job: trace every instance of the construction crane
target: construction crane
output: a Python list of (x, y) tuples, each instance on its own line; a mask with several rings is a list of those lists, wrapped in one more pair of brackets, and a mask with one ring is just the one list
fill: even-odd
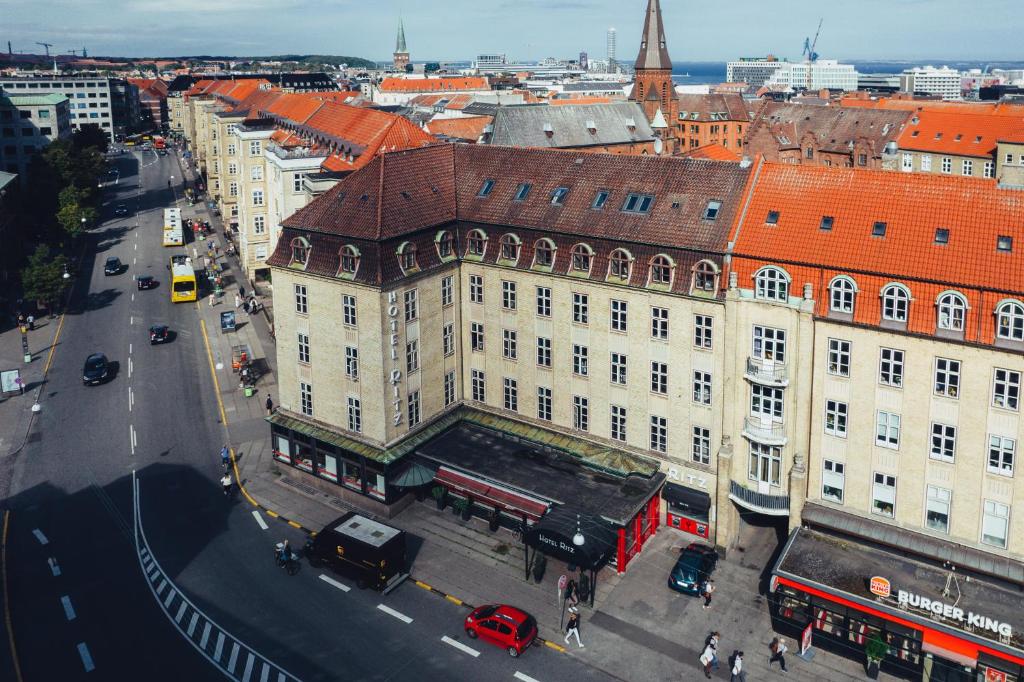
[(810, 37), (805, 38), (802, 55), (806, 58), (807, 69), (806, 90), (810, 90), (813, 84), (812, 75), (813, 64), (816, 62), (819, 56), (816, 50), (816, 45), (823, 22), (823, 18), (821, 18), (812, 42)]
[(43, 46), (44, 46), (46, 56), (49, 57), (49, 48), (53, 46), (53, 44), (42, 42), (36, 42), (36, 44)]
[(68, 49), (67, 51), (70, 55), (78, 57), (78, 50), (76, 49)]

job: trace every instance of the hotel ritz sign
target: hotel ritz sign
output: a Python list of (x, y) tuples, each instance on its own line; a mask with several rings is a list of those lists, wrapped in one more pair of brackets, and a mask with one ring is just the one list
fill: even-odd
[[(1004, 637), (1011, 637), (1013, 633), (1011, 624), (993, 619), (985, 615), (962, 609), (955, 605), (926, 597), (904, 590), (895, 590), (895, 598), (900, 607), (927, 612), (962, 625), (974, 628), (986, 630)], [(875, 595), (884, 598), (891, 598), (893, 591), (888, 579), (878, 576), (870, 577), (869, 590)]]
[(392, 365), (388, 380), (392, 387), (392, 403), (393, 409), (392, 418), (393, 426), (399, 426), (402, 422), (403, 415), (401, 393), (402, 370), (398, 348), (398, 322), (400, 311), (397, 292), (393, 291), (388, 293), (388, 303), (386, 311), (388, 318), (388, 331), (390, 350), (390, 357)]

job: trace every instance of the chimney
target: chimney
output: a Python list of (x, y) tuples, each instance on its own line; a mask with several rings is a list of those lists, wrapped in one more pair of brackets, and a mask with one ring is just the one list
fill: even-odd
[(553, 138), (553, 127), (549, 122), (545, 122), (543, 126), (543, 130), (545, 134), (548, 138)]

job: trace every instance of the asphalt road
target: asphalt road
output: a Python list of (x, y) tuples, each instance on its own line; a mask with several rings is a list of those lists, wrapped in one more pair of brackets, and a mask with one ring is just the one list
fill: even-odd
[[(175, 196), (180, 197), (180, 172), (174, 157), (136, 152), (115, 159), (121, 171), (118, 183), (108, 190), (103, 224), (93, 229), (41, 400), (42, 410), (29, 442), (15, 464), (8, 506), (12, 510), (7, 547), (10, 617), (24, 680), (224, 680), (377, 680), (600, 680), (609, 678), (566, 655), (536, 646), (516, 660), (494, 646), (468, 639), (461, 628), (467, 610), (407, 583), (387, 596), (357, 589), (346, 579), (304, 566), (291, 577), (273, 563), (272, 546), (285, 535), (298, 548), (304, 539), (299, 532), (271, 519), (256, 518), (247, 502), (221, 495), (219, 449), (224, 440), (195, 306), (169, 302), (166, 264), (172, 251), (161, 246), (162, 211), (173, 199), (167, 178), (175, 176)], [(86, 388), (81, 381), (82, 362), (90, 352), (104, 352), (118, 367), (107, 384)], [(154, 323), (168, 324), (176, 334), (168, 345), (149, 346), (147, 329)], [(104, 276), (103, 261), (117, 255), (128, 267), (120, 276)], [(134, 276), (150, 273), (161, 282), (157, 289), (136, 291)], [(129, 215), (115, 218), (112, 207), (127, 203)]]

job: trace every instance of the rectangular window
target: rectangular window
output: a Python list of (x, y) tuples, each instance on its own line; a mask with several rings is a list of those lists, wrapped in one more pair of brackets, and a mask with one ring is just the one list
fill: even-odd
[(713, 317), (705, 315), (694, 315), (694, 346), (702, 349), (711, 350), (713, 337)]
[(1010, 509), (1008, 505), (993, 501), (985, 500), (983, 510), (983, 519), (981, 539), (982, 543), (1006, 549), (1007, 543)]
[(904, 362), (904, 351), (887, 348), (881, 348), (880, 353), (880, 369), (879, 380), (881, 384), (897, 387), (901, 387), (902, 385)]
[(444, 379), (444, 404), (446, 408), (455, 402), (456, 396), (456, 390), (455, 371), (453, 370), (445, 374)]
[(503, 357), (510, 360), (517, 360), (517, 334), (516, 330), (502, 329), (503, 341)]
[(302, 382), (299, 385), (300, 391), (300, 406), (302, 414), (308, 416), (313, 416), (312, 385)]
[(298, 193), (302, 191), (303, 179), (306, 173), (295, 173), (292, 177), (293, 189), (293, 193)]
[(758, 416), (764, 421), (782, 422), (783, 418), (783, 389), (763, 386), (756, 384), (751, 384), (751, 416)]
[(834, 375), (847, 377), (850, 376), (850, 360), (851, 342), (844, 340), (829, 338), (828, 343), (829, 348), (828, 355), (828, 373)]
[(346, 346), (345, 351), (345, 373), (347, 377), (353, 380), (357, 380), (359, 375), (359, 369), (358, 350), (356, 347)]
[(609, 192), (605, 190), (600, 190), (596, 194), (591, 207), (593, 209), (598, 210), (602, 210), (609, 196)]
[(231, 175), (236, 175), (237, 173), (237, 164), (233, 162), (229, 162), (228, 165), (228, 174)]
[(973, 161), (965, 159), (962, 162), (962, 175), (967, 176), (973, 175)]
[(253, 217), (253, 230), (255, 235), (263, 235), (265, 232), (265, 216), (261, 215), (257, 215)]
[(1014, 465), (1015, 445), (1015, 440), (1010, 438), (1003, 437), (996, 435), (990, 435), (989, 449), (988, 468), (989, 472), (1005, 476), (1012, 477)]
[(537, 417), (542, 420), (551, 421), (552, 417), (552, 389), (545, 387), (538, 387), (537, 392)]
[(238, 196), (238, 182), (230, 182), (228, 186), (228, 191), (229, 197), (234, 198)]
[(445, 357), (454, 354), (455, 349), (454, 328), (454, 323), (446, 323), (443, 327), (442, 331), (443, 353)]
[(484, 300), (483, 285), (483, 278), (479, 275), (469, 275), (470, 293), (470, 300), (472, 303), (483, 304)]
[(583, 396), (573, 395), (573, 427), (578, 430), (583, 431), (587, 431), (589, 426), (589, 399)]
[(249, 156), (259, 156), (261, 153), (261, 141), (250, 141), (249, 146)]
[(255, 165), (250, 168), (251, 176), (251, 180), (256, 181), (261, 181), (263, 176), (263, 170), (261, 166)]
[(633, 213), (648, 213), (653, 202), (654, 197), (650, 195), (644, 195), (631, 193), (627, 195), (622, 208), (622, 212)]
[(952, 491), (947, 489), (929, 485), (927, 489), (926, 524), (928, 528), (943, 533), (948, 533)]
[(938, 423), (932, 423), (931, 428), (931, 441), (930, 454), (931, 458), (943, 461), (950, 462), (954, 462), (954, 457), (956, 438), (956, 427), (951, 425), (946, 425)]
[(419, 363), (418, 340), (407, 341), (406, 347), (407, 369), (407, 373), (412, 373), (419, 370)]
[(407, 323), (415, 320), (418, 316), (418, 289), (412, 289), (404, 293), (404, 316)]
[(920, 157), (920, 167), (921, 171), (926, 172), (931, 172), (932, 163), (932, 156), (925, 154)]
[(551, 367), (552, 361), (551, 349), (552, 347), (550, 338), (538, 337), (537, 340), (537, 364), (544, 367)]
[(296, 312), (303, 315), (308, 314), (308, 307), (307, 290), (305, 285), (295, 284), (294, 286), (295, 304)]
[(941, 162), (941, 172), (947, 174), (951, 173), (952, 165), (952, 161), (950, 157), (942, 157)]
[(843, 502), (845, 486), (845, 463), (828, 460), (823, 460), (822, 487), (822, 495), (823, 499), (842, 504)]
[(450, 306), (453, 302), (453, 276), (447, 276), (441, 279), (441, 298), (442, 306)]
[(573, 373), (580, 376), (588, 376), (588, 348), (585, 346), (574, 344), (573, 347)]
[(589, 316), (589, 298), (587, 294), (573, 293), (573, 322), (584, 325), (588, 324)]
[(532, 187), (532, 185), (528, 183), (521, 183), (518, 187), (516, 192), (514, 196), (514, 201), (523, 201), (528, 197)]
[(692, 429), (692, 448), (691, 455), (692, 461), (698, 464), (710, 465), (710, 430), (704, 427), (694, 426)]
[(471, 372), (472, 396), (472, 400), (485, 403), (486, 397), (485, 373), (480, 370), (473, 369)]
[(995, 174), (995, 165), (993, 161), (985, 161), (983, 165), (983, 178), (993, 178)]
[(624, 385), (627, 383), (627, 355), (614, 352), (610, 354), (610, 379), (612, 383)]
[(693, 402), (703, 405), (711, 405), (712, 399), (712, 377), (711, 373), (697, 370), (693, 371)]
[(956, 399), (958, 395), (960, 372), (960, 361), (942, 358), (936, 358), (935, 373), (935, 393), (938, 395)]
[(846, 403), (840, 402), (833, 400), (827, 400), (825, 412), (825, 433), (843, 438), (847, 436), (847, 425), (848, 407)]
[(538, 316), (547, 317), (551, 317), (551, 289), (547, 287), (536, 287), (536, 308)]
[(348, 427), (350, 431), (361, 432), (361, 410), (360, 399), (353, 397), (348, 397), (347, 401), (348, 405)]
[(356, 326), (357, 322), (357, 315), (356, 300), (355, 296), (345, 295), (343, 297), (343, 321), (346, 326)]
[(667, 452), (667, 419), (663, 417), (651, 415), (650, 420), (650, 449), (654, 451), (663, 453)]
[(610, 301), (611, 321), (611, 330), (623, 332), (627, 331), (627, 301), (613, 300)]
[(905, 172), (911, 172), (913, 169), (913, 154), (904, 152), (902, 155), (902, 170)]
[(408, 422), (410, 427), (417, 425), (421, 421), (420, 398), (420, 393), (419, 390), (409, 393), (407, 400)]
[(669, 336), (669, 312), (667, 308), (651, 307), (651, 332), (652, 338), (660, 340), (667, 340)]
[(517, 291), (515, 282), (502, 280), (502, 307), (507, 310), (516, 310), (517, 306)]
[(651, 362), (651, 391), (655, 393), (667, 395), (668, 373), (668, 364), (659, 362)]
[(621, 406), (611, 405), (610, 410), (610, 437), (615, 440), (626, 441), (626, 408)]
[(890, 518), (894, 518), (895, 501), (896, 493), (896, 477), (891, 475), (884, 474), (875, 472), (874, 477), (874, 481), (872, 489), (872, 506), (871, 511), (876, 514)]
[(993, 406), (1010, 410), (1018, 411), (1020, 392), (1021, 372), (998, 368), (994, 368), (993, 397)]
[(512, 411), (518, 411), (518, 397), (517, 380), (506, 377), (503, 380), (503, 401), (504, 409)]
[(784, 330), (754, 325), (753, 330), (753, 356), (758, 359), (774, 361), (781, 364), (785, 363), (786, 347), (786, 334)]
[(876, 445), (886, 448), (893, 449), (898, 449), (899, 444), (901, 416), (897, 414), (883, 411), (876, 412)]
[(310, 361), (310, 353), (309, 336), (298, 332), (297, 338), (298, 362), (308, 364)]
[(749, 458), (748, 479), (760, 483), (766, 483), (773, 486), (779, 486), (781, 482), (781, 469), (782, 461), (781, 448), (777, 446), (769, 446), (752, 440), (749, 444)]
[(262, 190), (252, 190), (252, 205), (258, 207), (264, 205), (264, 194)]
[(485, 341), (484, 336), (484, 327), (483, 323), (472, 322), (471, 325), (471, 350), (480, 352), (484, 351), (484, 345)]

